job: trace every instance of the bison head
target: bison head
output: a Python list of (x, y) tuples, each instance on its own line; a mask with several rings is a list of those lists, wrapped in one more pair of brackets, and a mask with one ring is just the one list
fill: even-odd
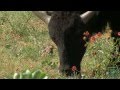
[(57, 45), (59, 56), (60, 62), (60, 66), (59, 68), (60, 72), (67, 74), (65, 75), (70, 75), (75, 71), (76, 73), (80, 73), (80, 63), (84, 54), (86, 49), (85, 45), (85, 41), (83, 39), (84, 27), (87, 22), (97, 13), (93, 11), (88, 11), (80, 15), (80, 12), (76, 11), (55, 11), (50, 13), (51, 17), (50, 15), (49, 17), (45, 11), (34, 11), (35, 14), (44, 21), (48, 24), (49, 34), (54, 43)]

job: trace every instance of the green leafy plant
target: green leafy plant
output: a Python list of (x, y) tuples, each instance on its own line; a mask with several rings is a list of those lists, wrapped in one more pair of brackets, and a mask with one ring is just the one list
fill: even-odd
[(22, 73), (23, 72), (19, 73), (14, 73), (13, 78), (14, 79), (48, 79), (48, 76), (44, 73), (39, 70), (33, 71), (35, 72), (30, 72), (30, 70), (26, 70), (26, 71)]

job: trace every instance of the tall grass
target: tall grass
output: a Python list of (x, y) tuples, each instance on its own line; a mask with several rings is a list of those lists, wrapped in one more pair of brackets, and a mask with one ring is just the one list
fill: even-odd
[[(53, 72), (55, 71), (53, 70), (52, 69), (53, 65), (49, 66), (49, 65), (47, 66), (41, 63), (43, 63), (48, 62), (49, 64), (52, 63), (56, 63), (57, 59), (56, 48), (54, 47), (54, 53), (52, 54), (54, 57), (53, 59), (49, 52), (43, 52), (46, 48), (50, 46), (55, 46), (50, 39), (48, 35), (47, 25), (45, 25), (45, 23), (40, 20), (31, 12), (21, 11), (23, 12), (15, 11), (17, 12), (11, 11), (6, 12), (2, 11), (4, 12), (0, 12), (0, 78), (2, 78), (7, 77), (16, 72), (20, 72), (25, 70), (28, 69), (33, 70), (37, 68), (38, 69), (40, 69), (46, 72), (52, 71)], [(44, 53), (44, 56), (41, 55)], [(52, 70), (47, 70), (47, 69), (51, 69)]]

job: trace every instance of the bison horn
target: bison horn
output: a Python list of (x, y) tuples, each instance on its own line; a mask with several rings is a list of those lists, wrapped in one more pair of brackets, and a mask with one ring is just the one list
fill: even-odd
[[(48, 11), (46, 14), (46, 11), (33, 11), (34, 14), (46, 23), (48, 24), (51, 18), (51, 16), (47, 15)], [(50, 12), (49, 11), (49, 13), (50, 13)]]
[(97, 11), (88, 11), (86, 12), (81, 15), (80, 16), (82, 20), (85, 24), (89, 22), (91, 20), (89, 19), (93, 19), (92, 18), (95, 14), (98, 15), (99, 13), (99, 11), (95, 12)]
[[(46, 23), (48, 24), (51, 18), (51, 13), (52, 15), (53, 11), (33, 11), (34, 14)], [(95, 12), (97, 11), (88, 11), (86, 12), (81, 15), (80, 16), (82, 20), (85, 24), (90, 21), (90, 20), (95, 14), (98, 15), (99, 13), (99, 11)]]

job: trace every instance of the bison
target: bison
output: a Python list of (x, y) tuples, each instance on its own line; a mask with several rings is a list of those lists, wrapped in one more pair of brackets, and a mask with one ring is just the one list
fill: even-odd
[[(108, 21), (113, 31), (112, 36), (119, 38), (119, 35), (116, 35), (116, 33), (120, 33), (120, 12), (118, 11), (53, 11), (49, 12), (39, 11), (34, 11), (35, 14), (48, 24), (49, 34), (51, 38), (56, 45), (58, 49), (60, 64), (59, 68), (60, 72), (64, 73), (68, 76), (72, 75), (73, 73), (73, 69), (72, 71), (73, 67), (78, 75), (79, 74), (81, 77), (80, 70), (81, 72), (80, 64), (84, 55), (86, 50), (86, 45), (85, 47), (86, 42), (83, 39), (83, 34), (86, 30), (92, 33), (102, 32), (102, 30), (104, 30), (107, 23)], [(49, 17), (48, 15), (49, 13)]]

